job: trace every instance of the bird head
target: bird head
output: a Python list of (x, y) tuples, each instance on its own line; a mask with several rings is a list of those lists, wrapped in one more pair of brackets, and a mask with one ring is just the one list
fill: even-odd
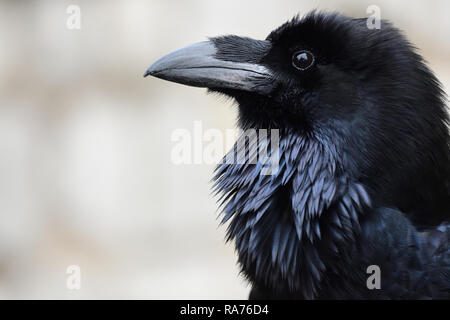
[[(409, 113), (410, 117), (417, 113), (430, 111), (431, 105), (440, 103), (441, 94), (437, 81), (423, 64), (421, 58), (398, 30), (385, 22), (380, 29), (369, 29), (365, 19), (352, 19), (336, 14), (313, 13), (302, 18), (296, 17), (270, 33), (264, 41), (231, 35), (217, 37), (170, 53), (153, 63), (145, 74), (191, 86), (205, 87), (212, 91), (225, 94), (235, 99), (239, 106), (241, 124), (245, 127), (280, 128), (288, 127), (302, 132), (326, 128), (349, 128), (355, 121), (362, 118), (369, 121), (387, 112), (390, 118), (403, 117)], [(423, 116), (417, 116), (415, 120), (422, 120)]]

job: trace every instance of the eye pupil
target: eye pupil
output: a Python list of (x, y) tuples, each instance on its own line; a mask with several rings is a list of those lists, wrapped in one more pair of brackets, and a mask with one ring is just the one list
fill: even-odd
[(294, 53), (293, 58), (293, 66), (300, 70), (305, 70), (309, 68), (313, 65), (314, 61), (314, 56), (308, 51), (303, 50), (298, 52)]

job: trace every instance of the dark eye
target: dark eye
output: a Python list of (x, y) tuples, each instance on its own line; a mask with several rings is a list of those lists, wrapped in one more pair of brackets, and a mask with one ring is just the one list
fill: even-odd
[(308, 51), (304, 50), (300, 51), (298, 51), (293, 54), (292, 61), (294, 67), (300, 70), (305, 70), (311, 67), (314, 63), (315, 59), (312, 53)]

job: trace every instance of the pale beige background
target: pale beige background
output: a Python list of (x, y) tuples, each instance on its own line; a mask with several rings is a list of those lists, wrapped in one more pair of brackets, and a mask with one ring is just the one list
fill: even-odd
[[(205, 90), (190, 88), (155, 79), (142, 79), (142, 73), (155, 59), (172, 50), (211, 36), (230, 33), (263, 38), (273, 29), (297, 13), (304, 13), (314, 8), (339, 11), (355, 17), (365, 17), (368, 4), (377, 4), (381, 9), (382, 17), (392, 20), (420, 49), (449, 92), (450, 82), (450, 34), (450, 1), (245, 1), (239, 0), (217, 1), (166, 1), (14, 1), (0, 1), (0, 298), (246, 298), (249, 290), (236, 265), (233, 247), (223, 242), (225, 228), (218, 228), (215, 201), (209, 191), (213, 165), (173, 165), (170, 160), (171, 134), (175, 128), (191, 129), (195, 120), (202, 120), (205, 128), (234, 128), (236, 111), (229, 101), (205, 94)], [(78, 292), (66, 289), (66, 267), (72, 264), (80, 265), (82, 273), (82, 287)], [(81, 31), (66, 29), (67, 7), (70, 3), (81, 7)]]

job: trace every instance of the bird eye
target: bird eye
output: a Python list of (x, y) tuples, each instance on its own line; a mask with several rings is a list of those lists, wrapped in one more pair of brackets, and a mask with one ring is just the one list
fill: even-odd
[(315, 60), (313, 55), (311, 52), (304, 50), (300, 51), (297, 51), (297, 52), (293, 54), (292, 60), (293, 66), (299, 70), (305, 70), (309, 68), (313, 65)]

